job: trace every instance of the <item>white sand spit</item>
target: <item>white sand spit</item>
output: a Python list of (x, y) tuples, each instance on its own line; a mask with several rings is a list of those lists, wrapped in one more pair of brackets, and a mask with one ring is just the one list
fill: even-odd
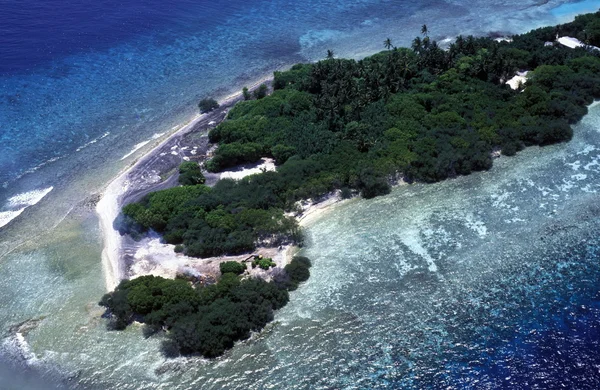
[(307, 225), (323, 216), (327, 211), (331, 210), (333, 205), (341, 203), (343, 201), (340, 196), (340, 191), (336, 191), (324, 200), (319, 202), (315, 202), (309, 198), (309, 200), (300, 202), (300, 206), (302, 209), (302, 214), (297, 217), (300, 226), (307, 226)]
[(507, 81), (506, 82), (511, 88), (511, 89), (515, 90), (519, 89), (520, 86), (525, 84), (527, 80), (527, 77), (528, 71), (523, 71), (525, 72), (517, 72), (517, 73), (514, 77)]
[(589, 47), (595, 50), (600, 50), (600, 48), (599, 48), (595, 46), (587, 45), (579, 40), (575, 38), (566, 36), (558, 38), (557, 37), (557, 42), (567, 47), (572, 48), (584, 47), (585, 46)]
[(561, 37), (556, 40), (561, 44), (570, 48), (576, 48), (582, 46), (584, 46), (584, 43), (575, 38), (564, 36), (566, 37)]
[[(228, 261), (242, 262), (247, 260), (254, 254), (272, 258), (279, 268), (283, 268), (290, 261), (297, 248), (289, 245), (278, 248), (270, 248), (260, 247), (251, 253), (233, 256), (222, 256), (206, 258), (195, 258), (176, 253), (173, 245), (162, 243), (160, 237), (151, 237), (141, 241), (140, 246), (134, 255), (134, 261), (128, 273), (127, 278), (133, 278), (145, 275), (153, 275), (173, 279), (179, 274), (210, 277), (216, 278), (220, 276), (220, 263)], [(271, 277), (270, 272), (251, 267), (251, 262), (247, 261), (247, 271), (249, 275), (259, 277), (268, 281)]]
[[(121, 280), (128, 276), (124, 273), (125, 266), (122, 262), (122, 240), (119, 232), (114, 229), (113, 222), (118, 215), (121, 205), (120, 200), (127, 191), (129, 185), (127, 181), (128, 174), (131, 172), (145, 160), (152, 157), (153, 153), (163, 145), (169, 142), (171, 138), (194, 127), (205, 115), (197, 115), (188, 122), (171, 128), (171, 135), (155, 146), (143, 156), (132, 166), (128, 168), (107, 186), (96, 208), (104, 240), (104, 248), (102, 254), (103, 271), (107, 290), (113, 290)], [(125, 159), (149, 143), (150, 139), (135, 145), (132, 151), (125, 155), (121, 160)], [(224, 98), (220, 104), (225, 105), (230, 103), (242, 94), (238, 92)], [(255, 83), (252, 88), (268, 81), (272, 78), (268, 75)], [(274, 170), (274, 162), (265, 161), (263, 167), (269, 170)], [(166, 133), (157, 133), (151, 139), (155, 140), (160, 138)], [(15, 216), (11, 215), (1, 215), (5, 219)]]
[(234, 170), (222, 171), (220, 175), (220, 179), (230, 179), (239, 180), (247, 176), (260, 173), (264, 171), (276, 171), (275, 162), (272, 158), (262, 158), (260, 163), (256, 165), (252, 166), (247, 166)]
[(121, 237), (118, 231), (114, 230), (113, 223), (119, 213), (119, 199), (127, 190), (127, 184), (125, 180), (127, 172), (125, 172), (111, 183), (109, 185), (104, 192), (102, 197), (95, 208), (99, 218), (104, 240), (104, 247), (102, 253), (102, 265), (105, 278), (106, 288), (110, 291), (114, 289), (123, 277), (121, 268), (120, 259)]

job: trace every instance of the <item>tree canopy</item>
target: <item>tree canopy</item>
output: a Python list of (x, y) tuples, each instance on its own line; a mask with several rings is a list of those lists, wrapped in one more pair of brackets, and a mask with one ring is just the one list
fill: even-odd
[(204, 98), (198, 103), (198, 107), (199, 107), (201, 113), (207, 113), (219, 107), (218, 103), (215, 99), (211, 98)]
[[(444, 51), (429, 36), (428, 26), (421, 27), (422, 37), (415, 38), (410, 49), (394, 48), (359, 61), (335, 58), (330, 49), (325, 60), (312, 64), (299, 64), (284, 72), (275, 72), (271, 96), (259, 88), (256, 99), (239, 102), (229, 113), (227, 119), (209, 133), (209, 140), (219, 146), (205, 168), (214, 171), (268, 157), (276, 159), (277, 171), (249, 176), (241, 180), (220, 180), (212, 189), (204, 185), (197, 165), (184, 163), (179, 169), (183, 186), (151, 193), (139, 202), (125, 206), (123, 212), (138, 229), (152, 229), (163, 234), (165, 239), (190, 256), (202, 257), (249, 252), (258, 244), (273, 246), (302, 240), (296, 220), (285, 215), (299, 199), (318, 198), (338, 188), (346, 197), (359, 191), (366, 199), (390, 192), (390, 182), (401, 175), (408, 180), (432, 182), (491, 168), (491, 152), (498, 149), (510, 156), (527, 146), (568, 141), (572, 136), (571, 126), (587, 113), (586, 105), (600, 97), (600, 51), (544, 44), (559, 35), (571, 35), (589, 44), (600, 45), (600, 12), (577, 17), (573, 23), (539, 29), (514, 37), (512, 42), (498, 42), (490, 38), (460, 37)], [(154, 329), (168, 329), (165, 351), (215, 357), (272, 321), (274, 312), (288, 302), (288, 292), (310, 277), (310, 260), (296, 256), (282, 273), (275, 273), (273, 282), (237, 276), (247, 267), (238, 263), (221, 263), (222, 278), (216, 284), (195, 289), (185, 280), (171, 280), (150, 276), (122, 282), (115, 291), (104, 296), (100, 303), (112, 314), (114, 327), (121, 330), (136, 318)], [(504, 83), (520, 70), (530, 70), (526, 85), (514, 91)], [(269, 270), (275, 263), (265, 257), (252, 264)], [(390, 39), (383, 43), (389, 49), (393, 48)]]
[(205, 184), (205, 178), (201, 171), (200, 165), (198, 163), (191, 161), (184, 161), (179, 167), (179, 176), (178, 180), (180, 184), (185, 185), (190, 185)]
[[(539, 29), (514, 37), (512, 42), (498, 42), (490, 38), (460, 36), (444, 51), (429, 36), (429, 30), (423, 25), (422, 36), (415, 38), (411, 49), (399, 48), (384, 51), (358, 61), (331, 57), (313, 64), (299, 64), (284, 72), (274, 72), (273, 93), (260, 99), (242, 101), (231, 110), (226, 119), (209, 133), (209, 141), (218, 145), (213, 157), (204, 166), (215, 172), (240, 164), (257, 162), (264, 157), (273, 157), (278, 167), (276, 172), (267, 172), (237, 181), (222, 180), (213, 188), (178, 190), (177, 194), (152, 195), (138, 204), (127, 206), (123, 211), (144, 228), (151, 228), (164, 234), (166, 241), (182, 245), (186, 254), (201, 257), (250, 251), (259, 243), (273, 245), (301, 240), (297, 226), (283, 211), (294, 210), (296, 201), (309, 198), (318, 199), (338, 188), (346, 194), (359, 193), (366, 199), (389, 193), (391, 181), (401, 176), (408, 181), (434, 182), (491, 168), (494, 149), (511, 156), (525, 147), (568, 141), (572, 136), (571, 126), (587, 113), (586, 105), (600, 97), (600, 51), (544, 44), (559, 35), (569, 34), (590, 43), (595, 43), (600, 13), (578, 16), (573, 23)], [(504, 83), (520, 70), (530, 70), (525, 87), (514, 91)], [(391, 40), (385, 39), (385, 47), (392, 48)]]
[(218, 356), (233, 346), (236, 341), (249, 338), (252, 331), (259, 331), (274, 318), (273, 312), (284, 306), (289, 300), (288, 289), (295, 289), (298, 283), (307, 279), (307, 274), (310, 261), (301, 259), (302, 267), (307, 268), (304, 272), (298, 271), (296, 258), (292, 262), (296, 268), (286, 268), (279, 278), (286, 283), (275, 283), (253, 278), (242, 278), (236, 275), (245, 265), (235, 262), (221, 263), (222, 277), (216, 284), (194, 288), (189, 282), (183, 279), (172, 280), (153, 276), (144, 276), (128, 281), (122, 281), (115, 290), (103, 296), (99, 304), (105, 307), (111, 318), (110, 327), (117, 330), (122, 330), (135, 320), (143, 322), (150, 333), (156, 332), (162, 329), (167, 331), (167, 338), (163, 344), (163, 350), (167, 355), (199, 353), (209, 358)]

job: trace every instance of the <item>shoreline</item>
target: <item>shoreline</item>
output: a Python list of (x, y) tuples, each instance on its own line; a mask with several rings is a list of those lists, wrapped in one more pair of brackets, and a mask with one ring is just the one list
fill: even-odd
[[(241, 91), (222, 98), (218, 109), (209, 113), (197, 115), (186, 123), (172, 128), (172, 133), (141, 156), (121, 172), (106, 186), (96, 207), (103, 239), (102, 266), (107, 290), (113, 290), (121, 280), (139, 275), (126, 275), (126, 265), (124, 261), (123, 238), (114, 226), (123, 204), (137, 200), (148, 193), (176, 185), (173, 173), (181, 162), (191, 158), (179, 154), (191, 146), (180, 147), (179, 143), (188, 133), (206, 137), (209, 130), (226, 119), (228, 111), (244, 98)], [(300, 202), (302, 212), (298, 215), (294, 215), (300, 227), (304, 227), (320, 217), (335, 205), (345, 202), (337, 191), (316, 202), (310, 199)], [(193, 158), (205, 160), (210, 153), (207, 140), (204, 146), (204, 154), (195, 156), (200, 142), (195, 140), (192, 152)], [(253, 92), (260, 84), (273, 82), (273, 76), (269, 75), (262, 78), (252, 84), (249, 90)], [(175, 154), (178, 158), (167, 163), (168, 170), (160, 169), (161, 157)], [(259, 168), (255, 167), (248, 169), (243, 167), (232, 174), (244, 175)], [(281, 246), (276, 255), (288, 259), (288, 245), (283, 250)], [(269, 159), (263, 158), (263, 166), (274, 170), (274, 163)], [(206, 178), (214, 182), (224, 176), (220, 173)], [(217, 258), (205, 259), (208, 263)], [(129, 274), (134, 264), (129, 264)], [(134, 256), (129, 255), (132, 260), (136, 257), (137, 251)], [(152, 141), (148, 140), (140, 149)], [(257, 248), (256, 252), (264, 248)], [(128, 158), (129, 154), (122, 158)], [(173, 252), (173, 256), (179, 255)], [(588, 109), (594, 106), (595, 102)]]
[[(111, 292), (125, 277), (122, 248), (123, 237), (113, 226), (115, 220), (119, 214), (125, 199), (129, 196), (136, 196), (140, 197), (151, 191), (160, 189), (161, 185), (169, 185), (169, 178), (163, 180), (159, 177), (150, 177), (154, 170), (150, 169), (164, 154), (163, 150), (175, 147), (177, 140), (191, 133), (208, 133), (209, 127), (219, 123), (226, 117), (226, 113), (239, 101), (243, 100), (242, 91), (225, 96), (219, 100), (219, 108), (209, 113), (203, 114), (198, 114), (184, 124), (174, 127), (172, 133), (154, 145), (117, 174), (105, 187), (96, 206), (95, 211), (98, 216), (103, 243), (103, 247), (101, 257), (106, 289)], [(251, 91), (264, 83), (270, 83), (273, 79), (272, 75), (263, 77), (248, 87)], [(178, 159), (184, 161), (183, 157)]]
[[(113, 291), (121, 280), (129, 279), (148, 274), (160, 274), (166, 277), (173, 275), (173, 260), (179, 259), (178, 269), (189, 269), (191, 264), (195, 264), (198, 268), (213, 270), (215, 263), (233, 260), (240, 261), (251, 254), (205, 258), (192, 258), (176, 253), (170, 248), (171, 257), (166, 261), (172, 264), (161, 267), (148, 267), (148, 261), (145, 257), (137, 267), (129, 263), (139, 259), (140, 252), (149, 252), (149, 248), (157, 249), (158, 241), (148, 237), (143, 240), (146, 246), (138, 246), (133, 253), (128, 253), (124, 245), (124, 236), (113, 226), (124, 204), (139, 199), (148, 193), (176, 185), (171, 174), (163, 180), (153, 167), (160, 164), (158, 160), (168, 153), (176, 155), (173, 150), (177, 145), (178, 140), (189, 134), (207, 135), (209, 130), (223, 121), (230, 109), (244, 99), (241, 90), (219, 99), (220, 107), (210, 113), (196, 115), (186, 123), (173, 127), (171, 132), (162, 141), (151, 140), (131, 154), (155, 141), (154, 145), (118, 173), (105, 187), (95, 208), (99, 221), (103, 242), (101, 258), (106, 290)], [(316, 202), (309, 199), (302, 203), (302, 213), (294, 216), (301, 228), (320, 218), (334, 207), (355, 198), (342, 199), (337, 191)], [(279, 248), (257, 247), (253, 254), (261, 254), (272, 257), (279, 267), (283, 268), (301, 248), (295, 245), (285, 245)], [(232, 176), (245, 171), (249, 174), (258, 172), (246, 167), (236, 167), (235, 171), (225, 171), (207, 176), (207, 182), (220, 180), (223, 174)], [(246, 88), (252, 92), (262, 84), (272, 84), (274, 75), (270, 74), (259, 79)], [(263, 159), (263, 165), (267, 165), (269, 170), (273, 169), (271, 159)], [(173, 168), (188, 158), (178, 156), (180, 160)], [(161, 243), (164, 247), (172, 245)], [(132, 156), (127, 154), (123, 159)], [(205, 263), (200, 267), (199, 262)]]
[[(119, 279), (108, 273), (107, 283), (112, 282), (116, 288), (117, 280), (134, 278), (147, 275), (159, 276), (172, 279), (181, 274), (200, 280), (216, 280), (220, 275), (219, 265), (223, 262), (232, 261), (245, 263), (255, 256), (271, 257), (277, 268), (283, 269), (302, 248), (296, 244), (285, 244), (278, 247), (257, 246), (253, 251), (244, 254), (215, 256), (204, 258), (191, 257), (175, 252), (175, 245), (164, 243), (159, 235), (153, 234), (145, 237), (137, 242), (129, 255), (123, 256), (127, 249), (123, 241), (119, 241), (113, 253), (115, 259), (122, 259), (127, 256), (131, 261), (121, 264), (123, 273), (118, 275)], [(296, 219), (300, 228), (304, 228), (314, 221), (322, 217), (337, 206), (357, 198), (343, 199), (339, 197), (339, 190), (317, 202), (305, 201), (301, 206), (304, 210), (299, 214), (288, 214)], [(256, 268), (249, 268), (246, 274), (269, 281), (273, 275), (270, 270), (266, 271)]]

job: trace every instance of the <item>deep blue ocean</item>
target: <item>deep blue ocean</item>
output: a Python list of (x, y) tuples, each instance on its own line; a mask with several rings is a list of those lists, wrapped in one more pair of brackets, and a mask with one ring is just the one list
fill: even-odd
[[(240, 346), (226, 359), (213, 365), (179, 362), (175, 370), (164, 369), (154, 343), (131, 333), (122, 335), (106, 332), (90, 309), (103, 292), (99, 263), (101, 245), (97, 224), (85, 202), (151, 146), (197, 115), (196, 101), (205, 96), (224, 97), (294, 62), (321, 60), (329, 48), (339, 56), (359, 58), (383, 49), (383, 40), (390, 37), (397, 46), (407, 46), (425, 23), (436, 40), (450, 39), (459, 34), (509, 34), (570, 20), (575, 13), (600, 9), (600, 0), (579, 2), (523, 0), (485, 1), (445, 0), (289, 0), (173, 1), (0, 0), (0, 313), (0, 390), (48, 388), (51, 379), (37, 377), (51, 367), (67, 374), (72, 388), (172, 389), (197, 388), (201, 377), (206, 388), (483, 389), (599, 389), (600, 385), (600, 213), (596, 207), (600, 159), (597, 119), (582, 127), (586, 133), (565, 152), (548, 147), (553, 168), (538, 164), (544, 154), (528, 152), (510, 162), (537, 167), (516, 172), (507, 162), (499, 172), (507, 184), (496, 188), (492, 179), (463, 178), (466, 187), (478, 188), (477, 201), (469, 202), (470, 192), (445, 182), (430, 190), (416, 189), (347, 209), (311, 230), (315, 257), (331, 248), (331, 258), (316, 261), (313, 277), (278, 317), (279, 327), (254, 344)], [(399, 269), (425, 252), (441, 264), (438, 277)], [(16, 323), (38, 317), (48, 318), (23, 341), (9, 332)], [(385, 235), (397, 232), (402, 237), (404, 223), (422, 229), (413, 235), (423, 242), (415, 247)], [(479, 217), (495, 235), (481, 240), (462, 226)], [(420, 198), (433, 210), (427, 218), (406, 212)], [(15, 347), (28, 370), (11, 376)], [(454, 197), (465, 202), (464, 210), (435, 209)], [(540, 216), (537, 202), (560, 209), (558, 214)], [(533, 221), (530, 229), (519, 224), (514, 241), (510, 236), (517, 217)], [(568, 164), (587, 166), (583, 179), (575, 179)], [(50, 232), (38, 245), (25, 239), (39, 231)], [(502, 207), (512, 198), (520, 211), (507, 223), (511, 209)], [(345, 221), (359, 215), (362, 229), (352, 230)], [(349, 266), (341, 253), (354, 242), (357, 246), (347, 257), (355, 259)], [(370, 259), (357, 279), (355, 265)], [(367, 218), (377, 211), (386, 215), (375, 222)], [(87, 322), (71, 329), (70, 325), (83, 317)], [(333, 276), (331, 263), (345, 272)], [(388, 219), (398, 223), (374, 227)], [(385, 206), (392, 199), (403, 207)], [(528, 188), (521, 177), (536, 183)], [(580, 186), (560, 187), (577, 180)]]
[[(0, 0), (0, 227), (28, 206), (53, 191), (48, 197), (57, 196), (66, 184), (90, 174), (102, 183), (124, 165), (118, 161), (130, 162), (137, 155), (130, 151), (151, 147), (146, 141), (159, 139), (197, 114), (196, 101), (205, 96), (223, 97), (279, 69), (301, 61), (314, 61), (322, 58), (327, 49), (334, 49), (338, 56), (359, 57), (381, 50), (383, 40), (388, 36), (398, 45), (409, 45), (423, 23), (429, 24), (433, 37), (441, 40), (461, 34), (511, 33), (558, 21), (566, 14), (593, 9), (595, 0), (586, 0), (584, 7), (555, 11), (565, 0), (555, 0), (545, 3), (509, 0), (500, 2), (445, 0), (401, 0), (308, 1), (278, 0), (231, 1), (181, 0), (169, 1), (74, 1)], [(87, 190), (77, 194), (69, 193), (70, 197), (81, 198)], [(59, 209), (65, 214), (70, 208), (62, 203)]]

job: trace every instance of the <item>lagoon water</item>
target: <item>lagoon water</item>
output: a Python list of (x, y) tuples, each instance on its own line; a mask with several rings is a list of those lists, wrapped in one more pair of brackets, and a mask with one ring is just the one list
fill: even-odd
[(105, 290), (100, 257), (102, 242), (94, 209), (95, 195), (121, 170), (195, 114), (194, 103), (203, 95), (225, 96), (277, 69), (296, 62), (318, 60), (330, 48), (340, 56), (359, 57), (380, 50), (388, 36), (398, 45), (408, 45), (424, 22), (437, 40), (468, 33), (516, 32), (569, 19), (573, 13), (600, 8), (598, 0), (578, 3), (523, 1), (303, 1), (212, 2), (183, 0), (132, 5), (114, 1), (13, 2), (0, 0), (0, 303), (0, 388), (180, 389), (199, 388), (551, 388), (562, 382), (567, 388), (598, 388), (600, 384), (600, 267), (598, 259), (600, 152), (600, 107), (596, 107), (575, 130), (575, 139), (568, 144), (526, 150), (513, 158), (500, 158), (492, 171), (437, 184), (399, 187), (391, 195), (369, 201), (355, 200), (339, 206), (307, 228), (309, 242), (305, 250), (314, 263), (311, 280), (298, 290), (267, 331), (213, 362), (196, 359), (164, 360), (158, 350), (160, 338), (143, 339), (139, 327), (122, 332), (107, 332), (96, 303)]

